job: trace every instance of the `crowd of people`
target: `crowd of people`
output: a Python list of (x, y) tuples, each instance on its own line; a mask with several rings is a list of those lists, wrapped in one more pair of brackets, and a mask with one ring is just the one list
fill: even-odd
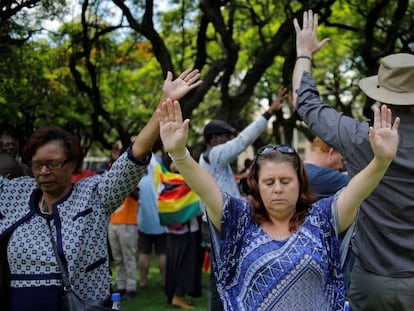
[[(208, 311), (235, 310), (342, 310), (349, 303), (351, 310), (411, 310), (414, 299), (414, 195), (411, 189), (414, 178), (414, 165), (412, 159), (414, 125), (414, 55), (402, 53), (388, 55), (381, 60), (377, 75), (362, 79), (359, 84), (362, 91), (377, 102), (371, 123), (343, 115), (322, 101), (312, 74), (312, 59), (329, 41), (328, 37), (318, 41), (318, 16), (308, 9), (301, 20), (292, 20), (296, 35), (296, 59), (292, 77), (292, 103), (297, 113), (315, 135), (310, 151), (303, 159), (293, 146), (284, 144), (262, 145), (237, 175), (231, 165), (264, 131), (270, 118), (281, 108), (288, 90), (282, 86), (268, 109), (238, 133), (232, 125), (222, 120), (210, 120), (203, 129), (205, 150), (196, 161), (187, 148), (190, 119), (183, 119), (179, 100), (203, 83), (198, 69), (187, 69), (176, 78), (169, 72), (163, 84), (161, 99), (151, 118), (129, 146), (124, 147), (116, 141), (112, 146), (110, 159), (95, 172), (83, 170), (83, 155), (79, 139), (59, 126), (48, 126), (36, 130), (21, 149), (17, 138), (5, 131), (0, 137), (0, 297), (6, 310), (16, 311), (37, 310), (53, 311), (62, 310), (62, 297), (65, 293), (58, 257), (70, 281), (73, 291), (80, 299), (104, 306), (109, 304), (110, 292), (117, 291), (127, 300), (149, 287), (149, 270), (152, 253), (156, 254), (161, 283), (168, 304), (183, 309), (195, 308), (187, 298), (203, 296), (201, 275), (205, 251), (211, 263), (207, 305)], [(158, 199), (161, 191), (156, 182), (155, 166), (159, 164), (180, 175), (197, 195), (204, 212), (179, 223), (162, 225), (158, 216)], [(166, 157), (159, 157), (151, 150), (160, 136)], [(116, 278), (111, 275), (111, 268), (116, 272)]]

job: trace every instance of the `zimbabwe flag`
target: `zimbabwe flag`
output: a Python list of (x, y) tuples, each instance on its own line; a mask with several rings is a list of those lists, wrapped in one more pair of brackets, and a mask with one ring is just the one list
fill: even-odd
[(161, 163), (157, 162), (154, 171), (154, 176), (155, 186), (159, 193), (158, 200), (158, 213), (159, 211), (160, 224), (165, 226), (183, 224), (196, 216), (201, 214), (202, 212), (200, 204), (200, 199), (196, 193), (187, 185), (183, 177), (179, 174), (167, 170)]

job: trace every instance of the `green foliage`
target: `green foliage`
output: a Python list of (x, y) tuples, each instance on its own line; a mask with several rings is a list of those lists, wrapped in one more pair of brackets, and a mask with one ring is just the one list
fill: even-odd
[[(23, 11), (0, 25), (0, 130), (8, 127), (14, 129), (24, 139), (37, 127), (51, 123), (57, 123), (70, 129), (82, 138), (86, 149), (93, 145), (106, 149), (113, 140), (120, 138), (125, 142), (145, 125), (158, 102), (162, 83), (167, 69), (177, 74), (187, 68), (197, 66), (207, 78), (194, 98), (185, 98), (182, 102), (183, 108), (191, 107), (186, 116), (192, 119), (190, 141), (196, 143), (200, 141), (203, 126), (207, 120), (218, 117), (223, 118), (241, 128), (245, 127), (266, 104), (272, 100), (281, 84), (289, 87), (294, 61), (294, 31), (292, 25), (293, 16), (300, 19), (303, 8), (313, 7), (320, 16), (319, 38), (330, 37), (332, 42), (315, 55), (313, 72), (323, 99), (338, 110), (361, 119), (365, 117), (371, 104), (359, 90), (358, 81), (361, 76), (375, 73), (380, 57), (393, 52), (411, 52), (414, 44), (413, 24), (414, 2), (397, 1), (385, 2), (377, 0), (363, 1), (348, 0), (296, 1), (196, 1), (170, 0), (164, 11), (159, 11), (161, 3), (156, 1), (152, 10), (146, 7), (147, 2), (139, 0), (124, 2), (125, 6), (114, 7), (113, 2), (106, 0), (91, 1), (82, 14), (80, 5), (65, 6), (63, 1), (40, 1), (36, 9)], [(53, 33), (38, 35), (42, 19), (62, 21), (67, 14), (74, 11), (78, 14)], [(291, 107), (287, 104), (282, 115), (280, 133), (267, 133), (260, 139), (269, 140), (274, 135), (293, 131), (286, 126), (296, 126)]]

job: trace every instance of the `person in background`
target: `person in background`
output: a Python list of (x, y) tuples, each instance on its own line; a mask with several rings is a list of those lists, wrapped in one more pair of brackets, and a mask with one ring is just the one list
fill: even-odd
[(20, 165), (25, 175), (31, 175), (31, 171), (25, 163), (23, 163), (22, 158), (19, 153), (19, 142), (17, 138), (9, 131), (4, 131), (0, 136), (0, 152), (8, 154), (14, 159), (17, 161), (18, 165)]
[[(364, 78), (359, 81), (360, 88), (366, 95), (379, 103), (385, 103), (394, 114), (398, 114), (401, 119), (401, 125), (399, 129), (400, 141), (397, 154), (377, 188), (367, 199), (362, 202), (356, 224), (355, 236), (352, 241), (352, 250), (355, 256), (355, 261), (351, 274), (351, 282), (349, 290), (350, 305), (352, 310), (399, 310), (403, 311), (412, 310), (414, 298), (414, 194), (413, 189), (414, 181), (414, 55), (406, 53), (395, 53), (382, 58), (376, 75)], [(293, 77), (294, 103), (299, 116), (311, 129), (316, 134), (345, 157), (348, 176), (353, 177), (375, 157), (369, 142), (369, 122), (356, 120), (337, 112), (330, 106), (321, 101), (317, 87), (311, 73), (312, 67), (311, 60), (316, 52), (328, 42), (328, 38), (317, 41), (318, 20), (317, 15), (310, 10), (303, 13), (303, 28), (295, 19), (297, 61), (295, 65)]]
[[(344, 157), (337, 151), (333, 148), (329, 146), (319, 137), (315, 137), (312, 142), (311, 151), (306, 156), (304, 163), (310, 184), (319, 199), (325, 198), (333, 195), (347, 185), (349, 181), (349, 177), (345, 174), (341, 172), (344, 168)], [(346, 290), (348, 290), (350, 279), (350, 271), (352, 267), (354, 259), (352, 255), (350, 244), (354, 234), (355, 222), (354, 221), (350, 227), (344, 233), (340, 235), (341, 248), (341, 265), (343, 266), (344, 274), (344, 282)]]
[(1, 153), (0, 151), (0, 175), (6, 177), (6, 178), (11, 179), (25, 175), (24, 169), (23, 168), (13, 157), (6, 153)]
[[(103, 162), (96, 171), (96, 173), (101, 175), (110, 169), (113, 163), (118, 159), (121, 154), (122, 150), (122, 145), (120, 141), (117, 141), (112, 144), (109, 159), (105, 162)], [(109, 240), (109, 232), (108, 233), (108, 243), (109, 247), (108, 252), (111, 264), (114, 261), (111, 244)], [(125, 289), (126, 278), (125, 275), (121, 275), (121, 280), (122, 278), (124, 284), (120, 284), (121, 286), (120, 291), (121, 295), (124, 295), (126, 290)], [(78, 169), (77, 167), (72, 175), (72, 182), (77, 178), (79, 178), (78, 173)], [(118, 256), (118, 268), (122, 261), (121, 252)], [(125, 211), (125, 208), (121, 209), (121, 217), (124, 213), (128, 214), (128, 210)], [(116, 243), (115, 237), (115, 233), (116, 232), (112, 231), (113, 239), (113, 244)], [(127, 204), (126, 206), (130, 206), (129, 201), (130, 200), (126, 198)], [(136, 195), (136, 189), (133, 190), (132, 196)], [(129, 222), (133, 221), (130, 216)], [(119, 250), (119, 246), (118, 244), (116, 246)], [(109, 231), (109, 225), (107, 230)], [(135, 290), (132, 292), (136, 292), (136, 288)], [(120, 205), (124, 207), (124, 205)], [(112, 276), (112, 269), (111, 274)], [(119, 221), (119, 219), (116, 220)], [(111, 218), (110, 221), (111, 223)]]
[(8, 154), (14, 158), (19, 161), (21, 160), (19, 155), (18, 142), (17, 138), (15, 137), (10, 133), (6, 131), (0, 135), (0, 150), (3, 152)]
[[(160, 225), (157, 202), (157, 194), (155, 188), (154, 179), (149, 175), (155, 173), (150, 169), (153, 163), (150, 163), (147, 174), (142, 177), (139, 183), (139, 187), (140, 191), (139, 196), (138, 225), (138, 242), (139, 260), (140, 282), (140, 288), (148, 288), (148, 276), (151, 260), (151, 255), (154, 247), (155, 252), (158, 258), (158, 266), (161, 277), (162, 287), (165, 288), (166, 254), (166, 242), (167, 240), (165, 227)], [(156, 161), (154, 155), (151, 161)]]
[[(174, 225), (166, 226), (167, 238), (166, 261), (166, 277), (165, 292), (167, 296), (167, 302), (173, 306), (183, 309), (192, 309), (195, 307), (188, 301), (186, 296), (197, 297), (202, 296), (202, 267), (204, 256), (204, 250), (202, 247), (202, 241), (200, 225), (201, 219), (195, 217), (186, 222)], [(173, 172), (178, 173), (176, 166), (167, 158), (162, 162)]]
[[(280, 86), (277, 96), (266, 112), (249, 125), (234, 138), (231, 137), (235, 133), (235, 129), (227, 123), (221, 120), (213, 120), (206, 124), (203, 131), (204, 140), (206, 144), (207, 148), (205, 152), (201, 154), (199, 161), (200, 165), (208, 171), (216, 180), (220, 188), (234, 196), (242, 197), (233, 171), (230, 164), (256, 140), (266, 128), (268, 121), (276, 111), (282, 107), (282, 101), (286, 96), (286, 88)], [(217, 292), (215, 284), (214, 274), (210, 273), (210, 279), (208, 305), (208, 311), (218, 311), (222, 310), (220, 299)], [(204, 215), (202, 226), (203, 238), (205, 245), (210, 257), (211, 257), (211, 244), (207, 221), (207, 217)]]
[[(3, 243), (8, 237), (7, 260), (11, 272), (10, 290), (7, 301), (2, 301), (2, 305), (10, 304), (10, 311), (27, 311), (31, 310), (54, 311), (62, 309), (62, 295), (64, 291), (62, 284), (62, 278), (52, 245), (52, 236), (56, 242), (58, 252), (67, 271), (74, 293), (84, 300), (104, 301), (109, 298), (111, 282), (109, 267), (107, 239), (108, 224), (110, 215), (135, 188), (138, 180), (145, 172), (151, 157), (151, 149), (159, 134), (159, 122), (154, 114), (138, 134), (134, 142), (114, 163), (107, 173), (83, 179), (75, 184), (71, 184), (71, 176), (78, 162), (82, 160), (81, 146), (75, 136), (60, 127), (50, 126), (36, 130), (25, 144), (23, 154), (33, 173), (33, 177), (27, 176), (10, 180), (0, 175), (0, 239)], [(172, 80), (172, 73), (168, 73), (163, 85), (161, 101), (168, 97), (180, 98), (187, 94), (201, 83), (199, 70), (186, 70), (176, 79)]]
[(125, 199), (124, 201), (111, 215), (108, 228), (108, 236), (112, 257), (117, 274), (116, 277), (116, 291), (120, 293), (123, 299), (129, 299), (135, 297), (137, 289), (136, 273), (137, 271), (136, 259), (138, 235), (137, 226), (137, 213), (139, 207), (137, 203), (139, 192), (138, 186)]
[(249, 198), (249, 190), (250, 192), (247, 182), (247, 177), (249, 173), (249, 169), (252, 163), (252, 161), (250, 158), (246, 158), (244, 162), (244, 166), (242, 170), (237, 174), (237, 178), (239, 186), (239, 189), (242, 197)]
[[(116, 291), (121, 294), (122, 299), (126, 300), (135, 297), (137, 291), (136, 280), (136, 273), (137, 269), (136, 260), (138, 234), (137, 229), (137, 221), (136, 217), (138, 209), (137, 202), (139, 190), (137, 186), (125, 199), (121, 205), (112, 213), (109, 221), (108, 230), (109, 255), (110, 259), (113, 264), (116, 271)], [(108, 161), (103, 163), (97, 171), (97, 174), (101, 174), (110, 169), (113, 164), (120, 156), (122, 152), (122, 145), (120, 141), (116, 141), (112, 145), (110, 152), (110, 156)]]
[(102, 174), (109, 169), (116, 160), (117, 159), (118, 159), (122, 152), (122, 147), (123, 149), (122, 143), (119, 141), (117, 141), (113, 143), (111, 148), (109, 160), (101, 164), (101, 166), (97, 169), (96, 173), (98, 174)]
[(311, 189), (303, 162), (294, 148), (288, 145), (264, 146), (259, 149), (250, 170), (248, 181), (255, 204), (223, 192), (213, 177), (194, 160), (186, 147), (188, 137), (189, 119), (183, 121), (179, 102), (168, 100), (159, 107), (158, 114), (160, 125), (160, 135), (165, 149), (191, 189), (196, 192), (205, 203), (208, 217), (216, 231), (217, 237), (213, 239), (213, 267), (224, 310), (343, 310), (345, 302), (345, 291), (340, 260), (338, 235), (345, 231), (354, 220), (360, 204), (377, 186), (396, 154), (399, 140), (398, 128), (400, 121), (397, 117), (391, 125), (392, 113), (385, 105), (375, 111), (374, 125), (369, 131), (369, 139), (375, 156), (361, 172), (353, 177), (346, 187), (331, 197), (319, 200)]
[(77, 164), (73, 173), (72, 172), (71, 182), (74, 183), (75, 183), (84, 178), (90, 177), (96, 175), (97, 173), (91, 170), (83, 168), (83, 160), (82, 158), (82, 162), (78, 163)]
[(340, 173), (344, 168), (344, 157), (337, 151), (333, 148), (329, 146), (319, 137), (315, 137), (312, 142), (311, 151), (306, 156), (304, 161), (310, 183), (318, 198), (322, 198), (330, 196), (348, 184), (349, 178), (346, 174)]

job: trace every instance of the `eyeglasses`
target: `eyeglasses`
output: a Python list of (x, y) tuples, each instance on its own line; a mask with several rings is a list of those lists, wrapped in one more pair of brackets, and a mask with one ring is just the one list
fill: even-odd
[(266, 145), (258, 149), (257, 155), (262, 155), (272, 151), (276, 150), (282, 153), (287, 154), (295, 154), (297, 153), (294, 147), (293, 147), (289, 145)]
[(29, 168), (30, 166), (32, 170), (41, 171), (43, 167), (45, 167), (49, 170), (53, 171), (61, 168), (71, 160), (68, 159), (64, 161), (56, 161), (38, 162), (30, 162), (29, 164)]

